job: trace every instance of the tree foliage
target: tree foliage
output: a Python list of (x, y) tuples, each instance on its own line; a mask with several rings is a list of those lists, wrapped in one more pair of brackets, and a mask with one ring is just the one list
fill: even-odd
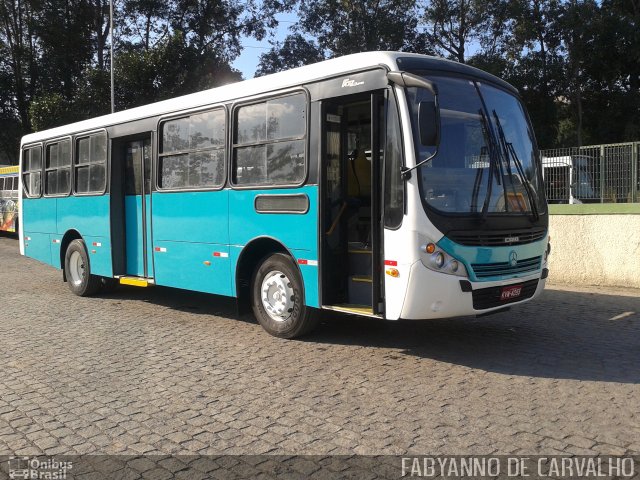
[[(0, 158), (15, 159), (20, 136), (33, 130), (46, 128), (110, 112), (110, 43), (109, 0), (0, 0), (0, 127)], [(239, 80), (242, 76), (231, 67), (231, 62), (240, 54), (242, 36), (251, 36), (261, 39), (276, 25), (275, 14), (288, 8), (288, 2), (277, 0), (248, 0), (241, 2), (229, 0), (114, 0), (116, 28), (115, 44), (116, 110), (127, 108)]]

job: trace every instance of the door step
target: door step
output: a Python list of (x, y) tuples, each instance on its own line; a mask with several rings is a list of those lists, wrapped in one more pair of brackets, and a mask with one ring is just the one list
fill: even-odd
[(349, 304), (362, 305), (372, 305), (372, 277), (369, 275), (349, 275), (348, 290), (348, 300)]
[(373, 313), (372, 307), (367, 305), (349, 304), (341, 304), (335, 305), (322, 306), (322, 309), (330, 310), (345, 313), (364, 316), (376, 318), (382, 318), (382, 316)]
[(361, 249), (349, 248), (348, 252), (349, 264), (349, 272), (351, 275), (362, 276), (366, 276), (371, 275), (372, 267), (372, 251), (367, 249)]
[(155, 283), (153, 279), (145, 278), (141, 277), (127, 276), (116, 276), (120, 284), (141, 287), (146, 287)]

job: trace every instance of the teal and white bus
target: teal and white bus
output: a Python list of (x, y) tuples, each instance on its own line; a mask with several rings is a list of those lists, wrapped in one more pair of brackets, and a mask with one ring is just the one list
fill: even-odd
[(392, 320), (442, 318), (495, 312), (540, 296), (547, 278), (548, 218), (540, 161), (532, 129), (516, 89), (503, 81), (475, 68), (433, 57), (395, 52), (369, 52), (338, 58), (24, 136), (21, 143), (21, 253), (60, 269), (73, 294), (93, 295), (116, 283), (141, 286), (158, 285), (233, 297), (242, 305), (251, 305), (260, 324), (272, 335), (290, 338), (309, 332), (324, 309)]

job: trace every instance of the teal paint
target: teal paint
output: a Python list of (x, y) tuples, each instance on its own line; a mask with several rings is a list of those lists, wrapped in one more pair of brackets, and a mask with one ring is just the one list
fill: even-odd
[(229, 250), (227, 245), (178, 241), (156, 241), (154, 249), (154, 256), (156, 279), (156, 284), (189, 290), (229, 296), (234, 296), (231, 288)]
[(64, 234), (69, 230), (75, 230), (79, 232), (82, 237), (88, 236), (105, 237), (110, 238), (111, 233), (110, 228), (110, 195), (101, 195), (99, 196), (72, 196), (57, 199), (57, 231), (52, 231), (48, 233)]
[(25, 229), (24, 233), (25, 255), (34, 259), (51, 265), (51, 242), (49, 234), (29, 231)]
[[(471, 280), (475, 282), (502, 280), (530, 276), (533, 272), (494, 276), (478, 278), (473, 271), (471, 264), (481, 264), (490, 263), (509, 262), (511, 252), (515, 251), (518, 259), (521, 260), (543, 255), (547, 245), (547, 235), (542, 240), (535, 242), (523, 245), (496, 247), (488, 247), (466, 246), (458, 244), (446, 237), (444, 237), (437, 243), (438, 247), (464, 264)], [(536, 272), (540, 272), (539, 268)]]
[(144, 253), (143, 248), (144, 244), (143, 235), (143, 220), (142, 195), (128, 195), (124, 197), (125, 217), (125, 245), (126, 271), (127, 275), (144, 277)]

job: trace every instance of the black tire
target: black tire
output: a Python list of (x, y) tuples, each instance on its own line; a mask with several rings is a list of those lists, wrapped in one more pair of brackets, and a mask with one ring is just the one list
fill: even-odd
[[(102, 285), (102, 277), (91, 274), (90, 263), (84, 241), (77, 239), (70, 242), (65, 253), (65, 276), (70, 289), (73, 293), (79, 296), (90, 296), (98, 292)], [(80, 265), (70, 265), (73, 263), (80, 262)], [(77, 255), (80, 256), (79, 260)]]
[[(303, 285), (298, 269), (289, 256), (278, 253), (266, 257), (255, 271), (252, 278), (251, 289), (252, 307), (256, 318), (263, 328), (270, 334), (277, 337), (291, 339), (307, 334), (317, 326), (318, 320), (317, 311), (305, 305)], [(269, 314), (266, 309), (263, 300), (262, 286), (265, 279), (271, 279), (293, 294), (289, 296), (289, 308), (285, 308), (281, 317), (274, 318), (275, 313)], [(273, 295), (278, 295), (285, 290), (272, 287)]]

